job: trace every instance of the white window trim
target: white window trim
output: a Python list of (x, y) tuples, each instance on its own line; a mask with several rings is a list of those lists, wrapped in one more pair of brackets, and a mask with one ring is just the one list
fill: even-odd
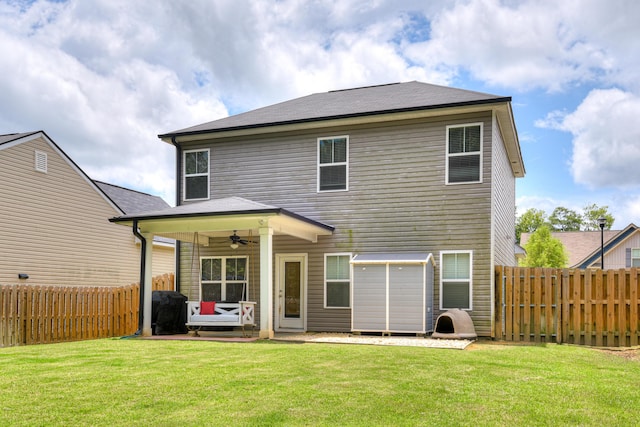
[[(323, 274), (323, 308), (331, 310), (342, 310), (351, 309), (353, 301), (352, 289), (353, 287), (353, 268), (350, 262), (349, 270), (349, 305), (346, 307), (339, 307), (327, 306), (327, 284), (328, 280), (326, 276), (327, 264), (327, 257), (332, 256), (348, 256), (350, 261), (353, 259), (352, 253), (343, 252), (339, 253), (324, 253)], [(339, 279), (333, 280), (332, 281), (339, 282), (343, 282), (346, 280)]]
[(443, 255), (448, 254), (455, 254), (468, 253), (469, 255), (470, 270), (469, 271), (469, 308), (461, 308), (461, 310), (469, 311), (473, 311), (473, 250), (445, 250), (440, 252), (440, 265), (439, 274), (440, 278), (439, 291), (439, 310), (446, 310), (456, 308), (452, 307), (443, 308), (443, 291), (444, 283), (450, 281), (455, 282), (459, 282), (464, 280), (461, 279), (443, 279)]
[(633, 264), (634, 259), (636, 260), (640, 260), (640, 257), (634, 257), (633, 255), (634, 251), (636, 251), (640, 250), (640, 248), (631, 248), (630, 261), (631, 266), (633, 266), (634, 262)]
[(34, 169), (39, 172), (46, 173), (48, 172), (48, 157), (47, 153), (44, 152), (39, 150), (35, 150), (34, 157)]
[[(210, 180), (211, 160), (211, 156), (210, 149), (199, 149), (185, 150), (183, 151), (182, 166), (182, 201), (189, 201), (208, 200), (210, 197)], [(202, 152), (207, 152), (208, 163), (207, 173), (191, 174), (188, 177), (207, 176), (207, 196), (204, 198), (196, 198), (188, 199), (186, 196), (187, 183), (186, 164), (186, 157), (187, 153)]]
[[(483, 182), (483, 161), (484, 139), (484, 122), (477, 122), (475, 123), (471, 123), (452, 125), (446, 125), (446, 137), (445, 152), (446, 156), (445, 167), (445, 185), (452, 185), (477, 184)], [(470, 152), (449, 154), (449, 130), (452, 128), (468, 127), (480, 125), (480, 152)], [(479, 169), (479, 181), (454, 182), (449, 182), (449, 158), (468, 155), (474, 155), (476, 154), (480, 154)]]
[[(331, 136), (321, 137), (317, 138), (317, 143), (316, 147), (317, 155), (317, 192), (322, 193), (341, 192), (349, 190), (349, 147), (350, 143), (348, 135), (342, 135), (338, 136)], [(320, 160), (320, 140), (336, 139), (340, 139), (342, 138), (346, 139), (346, 162), (328, 163), (321, 165)], [(344, 164), (346, 168), (345, 185), (345, 189), (333, 190), (320, 190), (320, 171), (321, 167), (330, 166), (340, 166)]]
[[(198, 267), (198, 273), (199, 287), (198, 291), (199, 295), (199, 301), (202, 301), (202, 284), (214, 284), (221, 283), (221, 296), (223, 301), (226, 300), (226, 283), (246, 283), (246, 298), (249, 299), (249, 293), (250, 289), (249, 276), (250, 261), (248, 256), (200, 256), (200, 263)], [(226, 259), (246, 259), (246, 276), (245, 280), (226, 280)], [(202, 261), (205, 259), (221, 259), (221, 280), (217, 281), (213, 280), (209, 281), (202, 281)]]

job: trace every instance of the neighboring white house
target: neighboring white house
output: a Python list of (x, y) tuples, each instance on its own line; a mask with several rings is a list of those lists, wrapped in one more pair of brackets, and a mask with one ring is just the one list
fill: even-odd
[[(140, 245), (131, 230), (108, 222), (112, 216), (135, 212), (126, 202), (135, 199), (139, 202), (146, 201), (156, 207), (169, 207), (161, 198), (102, 183), (93, 182), (72, 159), (43, 131), (0, 135), (0, 273), (0, 284), (7, 284), (117, 286), (127, 285), (140, 281)], [(174, 248), (171, 240), (154, 244), (154, 275), (174, 272)], [(149, 208), (148, 204), (140, 209)]]

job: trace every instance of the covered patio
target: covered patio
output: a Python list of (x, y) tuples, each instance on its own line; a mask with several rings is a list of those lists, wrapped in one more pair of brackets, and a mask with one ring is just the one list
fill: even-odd
[(273, 262), (273, 235), (291, 236), (312, 243), (317, 242), (319, 236), (330, 236), (335, 228), (279, 207), (264, 204), (238, 197), (229, 197), (186, 204), (158, 211), (147, 212), (111, 218), (111, 222), (132, 227), (134, 233), (142, 242), (141, 267), (142, 299), (142, 318), (141, 335), (152, 336), (151, 318), (152, 306), (152, 245), (148, 244), (157, 236), (183, 241), (186, 235), (198, 235), (196, 244), (202, 239), (223, 238), (235, 232), (259, 236), (259, 297), (258, 306), (260, 314), (259, 321), (259, 337), (270, 339), (274, 337)]

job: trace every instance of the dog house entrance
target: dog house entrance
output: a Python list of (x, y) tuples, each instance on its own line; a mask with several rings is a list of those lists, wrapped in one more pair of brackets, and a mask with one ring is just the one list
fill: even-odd
[(434, 332), (431, 338), (450, 339), (476, 339), (477, 335), (471, 318), (467, 312), (459, 309), (453, 309), (441, 314), (436, 320)]

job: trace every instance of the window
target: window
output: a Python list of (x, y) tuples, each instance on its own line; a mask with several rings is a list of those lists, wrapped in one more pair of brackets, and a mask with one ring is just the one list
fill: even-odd
[(472, 251), (443, 251), (440, 255), (440, 309), (453, 309), (455, 308), (472, 310), (471, 298), (472, 294)]
[(340, 137), (318, 138), (318, 191), (339, 191), (348, 189), (348, 136), (342, 136)]
[(36, 150), (35, 153), (35, 170), (41, 172), (47, 173), (47, 153), (40, 151)]
[(184, 152), (184, 200), (209, 199), (209, 149), (205, 150), (192, 150)]
[(447, 184), (462, 183), (478, 183), (482, 182), (482, 139), (483, 127), (482, 123), (459, 126), (447, 126)]
[(248, 266), (248, 259), (245, 257), (203, 257), (201, 260), (201, 301), (216, 301), (233, 302), (244, 301), (248, 299), (248, 280), (247, 276)]
[(351, 254), (325, 254), (325, 308), (350, 308), (351, 271), (350, 264)]
[(632, 249), (631, 252), (631, 267), (640, 267), (640, 249)]

